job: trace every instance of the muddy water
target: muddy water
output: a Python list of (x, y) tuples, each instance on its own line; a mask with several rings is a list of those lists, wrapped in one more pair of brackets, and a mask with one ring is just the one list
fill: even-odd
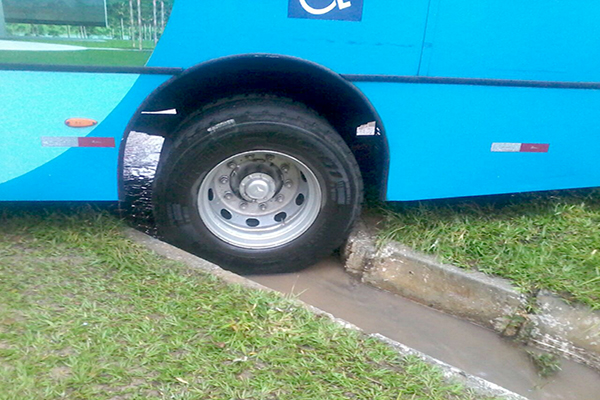
[(339, 260), (331, 258), (299, 273), (270, 276), (251, 276), (252, 280), (284, 293), (293, 293), (306, 302), (360, 327), (371, 334), (377, 332), (480, 377), (500, 385), (533, 400), (570, 399), (600, 400), (600, 375), (578, 364), (563, 359), (561, 372), (550, 380), (538, 377), (523, 347), (498, 337), (495, 333), (383, 291), (367, 286), (345, 273)]
[[(294, 294), (304, 301), (352, 323), (371, 333), (377, 332), (487, 380), (509, 389), (533, 400), (600, 400), (600, 375), (578, 364), (563, 360), (561, 373), (549, 380), (538, 377), (523, 347), (498, 337), (495, 333), (383, 291), (364, 285), (346, 273), (337, 258), (330, 258), (300, 273), (253, 277), (251, 279), (281, 292)], [(126, 153), (125, 166), (126, 215), (140, 228), (150, 234), (154, 232), (150, 201), (152, 181), (163, 139), (135, 133), (130, 136)]]

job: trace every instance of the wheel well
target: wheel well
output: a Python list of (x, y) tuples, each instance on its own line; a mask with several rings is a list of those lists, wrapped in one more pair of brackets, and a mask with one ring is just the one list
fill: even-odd
[[(340, 134), (354, 154), (360, 166), (368, 196), (384, 199), (387, 186), (387, 176), (389, 160), (388, 146), (383, 125), (377, 113), (367, 98), (353, 85), (334, 72), (314, 63), (291, 57), (258, 54), (228, 57), (207, 62), (191, 68), (158, 89), (146, 101), (143, 111), (153, 111), (176, 109), (178, 115), (172, 116), (142, 114), (138, 112), (136, 118), (130, 125), (131, 129), (169, 138), (185, 118), (205, 105), (221, 98), (247, 93), (271, 94), (289, 98), (303, 103), (325, 117)], [(378, 136), (356, 136), (356, 127), (373, 121), (377, 122)]]

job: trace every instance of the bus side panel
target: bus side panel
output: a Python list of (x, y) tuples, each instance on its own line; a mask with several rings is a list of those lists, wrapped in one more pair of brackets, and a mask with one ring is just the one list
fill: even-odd
[(84, 117), (100, 121), (107, 117), (114, 107), (132, 87), (139, 75), (35, 72), (19, 71), (0, 71), (0, 102), (2, 106), (2, 123), (0, 127), (0, 136), (2, 143), (0, 150), (0, 184), (26, 173), (65, 152), (69, 147), (50, 146), (46, 138), (54, 138), (54, 144), (60, 145), (56, 138), (75, 138), (91, 135), (97, 127), (70, 128), (64, 122), (70, 117)]
[[(123, 133), (133, 114), (146, 97), (169, 77), (156, 75), (84, 74), (47, 72), (6, 72), (5, 74), (24, 74), (30, 84), (21, 86), (19, 91), (11, 93), (4, 84), (0, 90), (2, 100), (11, 98), (13, 102), (9, 106), (14, 112), (2, 112), (9, 123), (0, 124), (0, 201), (118, 200), (117, 190), (119, 146)], [(98, 117), (101, 123), (93, 128), (72, 128), (64, 126), (66, 117)], [(62, 84), (74, 91), (68, 95), (56, 96), (58, 89), (53, 86)], [(76, 82), (84, 89), (78, 97), (76, 88), (71, 87)], [(10, 82), (9, 77), (2, 75), (2, 82)], [(88, 137), (98, 138), (93, 141), (82, 139)]]
[[(289, 17), (288, 12), (297, 0), (219, 0), (185, 1), (177, 0), (169, 22), (169, 28), (165, 33), (148, 63), (152, 66), (190, 67), (200, 62), (236, 54), (260, 53), (283, 54), (310, 60), (340, 73), (366, 74), (417, 75), (428, 10), (429, 0), (391, 1), (364, 1), (361, 21), (327, 20)], [(314, 7), (331, 4), (332, 0), (310, 0)], [(359, 2), (352, 2), (348, 11), (358, 6)]]
[(432, 0), (431, 10), (425, 43), (424, 55), (420, 74), (431, 76), (535, 80), (562, 81), (600, 81), (600, 3), (596, 0), (578, 0), (574, 1), (556, 0), (476, 0)]
[(597, 164), (600, 150), (600, 90), (553, 89), (424, 84), (374, 83), (358, 83), (358, 87), (368, 96), (381, 116), (388, 134), (391, 159), (387, 198), (392, 201), (426, 199), (600, 186), (600, 169)]

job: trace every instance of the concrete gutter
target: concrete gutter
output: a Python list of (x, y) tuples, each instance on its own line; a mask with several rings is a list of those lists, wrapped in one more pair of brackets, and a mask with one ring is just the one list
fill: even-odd
[[(273, 290), (243, 277), (222, 269), (218, 266), (159, 240), (133, 229), (127, 229), (126, 234), (129, 238), (157, 254), (171, 260), (180, 262), (191, 268), (210, 274), (228, 283), (241, 285), (248, 288), (273, 292)], [(447, 379), (461, 383), (476, 395), (483, 397), (492, 397), (509, 400), (527, 400), (526, 398), (490, 382), (474, 376), (395, 341), (379, 334), (368, 335), (385, 343), (392, 347), (402, 356), (415, 356), (430, 364), (435, 365), (440, 368)], [(344, 320), (335, 317), (324, 311), (297, 300), (300, 304), (318, 315), (324, 316), (343, 327), (363, 332), (360, 328)]]
[(454, 266), (441, 263), (433, 257), (419, 253), (397, 242), (391, 242), (377, 247), (375, 228), (361, 221), (356, 226), (343, 249), (346, 269), (351, 273), (359, 276), (363, 282), (400, 295), (491, 329), (506, 337), (514, 338), (547, 351), (572, 359), (600, 371), (600, 312), (578, 305), (571, 305), (546, 291), (531, 297), (521, 293), (506, 280), (492, 277), (475, 271), (467, 271)]

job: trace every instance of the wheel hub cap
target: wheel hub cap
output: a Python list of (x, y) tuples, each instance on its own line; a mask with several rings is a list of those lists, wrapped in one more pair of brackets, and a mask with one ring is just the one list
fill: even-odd
[(266, 201), (270, 199), (275, 195), (276, 187), (276, 182), (272, 177), (264, 173), (254, 173), (245, 177), (240, 184), (240, 193), (242, 197), (248, 201)]
[(222, 161), (207, 173), (199, 188), (197, 205), (200, 216), (206, 227), (215, 235), (226, 242), (239, 247), (254, 249), (263, 249), (275, 247), (291, 242), (307, 231), (316, 219), (323, 203), (323, 197), (319, 182), (312, 170), (299, 160), (287, 154), (265, 150), (256, 150), (236, 154)]

